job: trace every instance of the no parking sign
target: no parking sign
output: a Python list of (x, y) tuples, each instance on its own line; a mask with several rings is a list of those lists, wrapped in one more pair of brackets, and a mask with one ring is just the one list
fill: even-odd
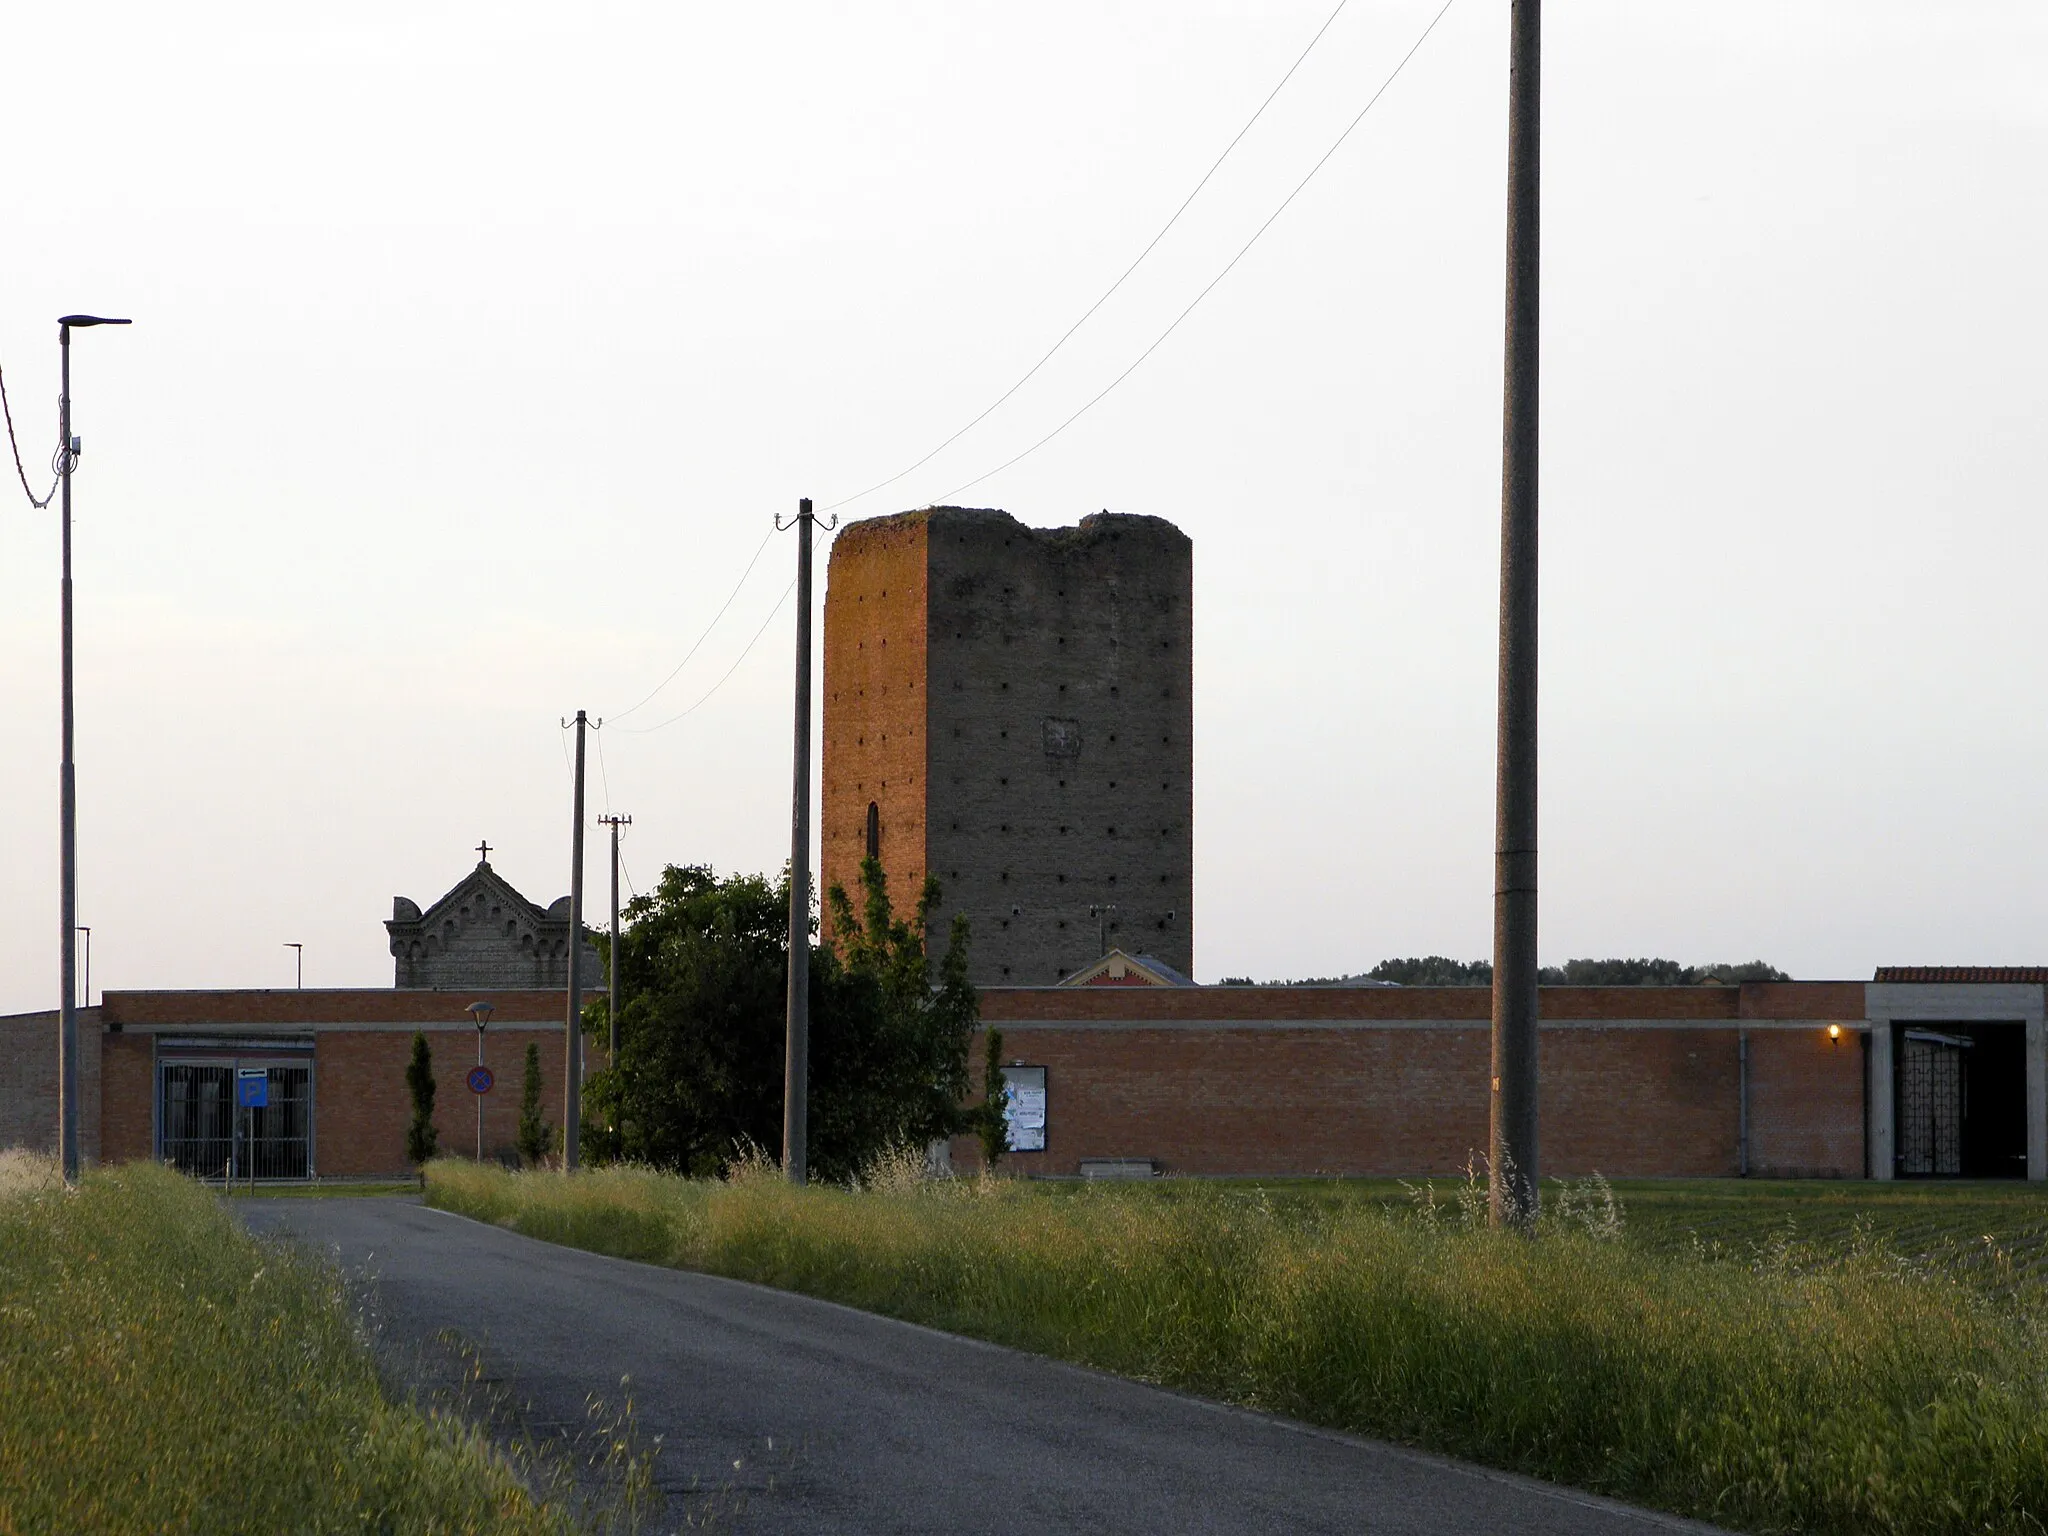
[(480, 1096), (489, 1093), (494, 1085), (494, 1077), (488, 1066), (478, 1065), (469, 1071), (466, 1079), (468, 1087), (472, 1093)]

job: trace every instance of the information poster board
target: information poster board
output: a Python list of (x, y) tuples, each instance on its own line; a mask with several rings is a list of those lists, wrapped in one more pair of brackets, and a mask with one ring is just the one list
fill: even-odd
[(1047, 1112), (1047, 1070), (1041, 1066), (1009, 1066), (1001, 1069), (1004, 1082), (1004, 1116), (1009, 1150), (1016, 1152), (1044, 1151), (1046, 1144)]

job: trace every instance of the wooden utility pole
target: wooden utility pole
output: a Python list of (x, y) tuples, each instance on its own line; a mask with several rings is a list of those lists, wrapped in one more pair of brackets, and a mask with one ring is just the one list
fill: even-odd
[(579, 1165), (580, 1099), (582, 1084), (582, 996), (580, 962), (583, 927), (585, 779), (587, 712), (579, 710), (574, 721), (576, 732), (573, 789), (572, 870), (569, 923), (564, 1116), (564, 1170), (574, 1172)]
[(798, 536), (798, 551), (792, 807), (792, 842), (789, 882), (785, 1089), (783, 1153), (785, 1175), (792, 1184), (802, 1186), (807, 1180), (809, 873), (812, 557), (814, 518), (812, 499), (802, 498), (794, 522)]
[(620, 864), (619, 847), (620, 827), (632, 825), (631, 815), (607, 815), (598, 819), (611, 829), (611, 894), (610, 961), (608, 968), (608, 1068), (616, 1072), (619, 1048), (620, 968)]
[(1537, 840), (1538, 452), (1540, 189), (1540, 0), (1512, 0), (1509, 124), (1501, 560), (1497, 718), (1496, 834), (1489, 1151), (1489, 1207), (1492, 1224), (1526, 1229), (1535, 1219), (1538, 1203), (1538, 955)]

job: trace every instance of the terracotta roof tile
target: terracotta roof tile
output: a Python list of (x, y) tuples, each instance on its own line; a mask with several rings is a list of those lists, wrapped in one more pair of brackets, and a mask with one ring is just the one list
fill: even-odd
[(2011, 983), (2034, 984), (2048, 983), (2048, 966), (1890, 966), (1877, 968), (1873, 980), (1878, 983), (1907, 984), (1971, 983)]

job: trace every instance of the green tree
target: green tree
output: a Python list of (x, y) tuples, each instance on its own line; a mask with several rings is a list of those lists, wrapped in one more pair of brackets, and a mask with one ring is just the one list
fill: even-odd
[[(1790, 981), (1790, 975), (1760, 960), (1737, 964), (1718, 963), (1702, 966), (1688, 966), (1662, 958), (1605, 959), (1582, 958), (1539, 968), (1538, 979), (1542, 985), (1606, 986), (1651, 986), (1696, 985), (1708, 982)], [(1440, 956), (1383, 960), (1367, 974), (1373, 979), (1391, 981), (1407, 986), (1490, 986), (1494, 970), (1487, 960), (1460, 962)]]
[(1439, 955), (1383, 960), (1368, 973), (1369, 979), (1394, 982), (1404, 986), (1490, 986), (1492, 981), (1492, 964), (1485, 960), (1462, 962)]
[(422, 1165), (436, 1154), (438, 1142), (438, 1134), (432, 1119), (436, 1092), (430, 1047), (424, 1033), (416, 1030), (406, 1075), (411, 1104), (411, 1117), (406, 1136), (406, 1156), (413, 1165)]
[(814, 952), (813, 1011), (812, 1166), (823, 1179), (849, 1179), (879, 1155), (949, 1137), (970, 1127), (968, 1055), (980, 999), (967, 977), (968, 925), (964, 916), (954, 916), (944, 957), (934, 966), (928, 954), (926, 929), (942, 893), (937, 878), (927, 875), (910, 919), (895, 917), (882, 864), (871, 856), (861, 864), (863, 912), (857, 916), (845, 891), (836, 885), (826, 893), (833, 912), (836, 947)]
[(787, 940), (787, 885), (752, 874), (719, 879), (707, 866), (670, 866), (654, 890), (629, 902), (622, 931), (623, 979), (619, 1061), (591, 1085), (585, 1101), (593, 1110), (616, 1118), (622, 1157), (685, 1173), (714, 1175), (747, 1149), (780, 1149)]
[(1788, 974), (1760, 960), (1737, 965), (1721, 964), (1693, 967), (1663, 958), (1620, 958), (1601, 960), (1585, 958), (1568, 960), (1562, 967), (1542, 967), (1538, 978), (1545, 985), (1606, 986), (1655, 986), (1696, 985), (1711, 981), (1730, 982), (1792, 979)]
[[(748, 1150), (780, 1151), (787, 960), (787, 881), (746, 874), (721, 878), (705, 867), (671, 867), (654, 890), (628, 904), (620, 947), (627, 986), (621, 997), (619, 1062), (591, 1080), (585, 1101), (589, 1123), (614, 1126), (618, 1156), (696, 1175), (715, 1174)], [(936, 967), (925, 958), (924, 925), (939, 889), (930, 881), (912, 921), (894, 918), (879, 866), (864, 874), (866, 920), (835, 912), (842, 948), (810, 948), (811, 1037), (809, 1110), (811, 1170), (822, 1180), (849, 1178), (881, 1151), (950, 1135), (964, 1126), (968, 1042), (979, 1002), (966, 978), (966, 928), (956, 921), (947, 955)]]
[(985, 1169), (993, 1169), (1009, 1149), (1005, 1086), (1001, 1068), (1003, 1035), (991, 1025), (985, 1036), (983, 1102), (974, 1111), (974, 1129), (980, 1141)]
[(529, 1168), (539, 1166), (547, 1153), (550, 1142), (550, 1130), (541, 1111), (541, 1072), (539, 1050), (537, 1043), (528, 1042), (525, 1053), (521, 1103), (516, 1144), (523, 1164)]

